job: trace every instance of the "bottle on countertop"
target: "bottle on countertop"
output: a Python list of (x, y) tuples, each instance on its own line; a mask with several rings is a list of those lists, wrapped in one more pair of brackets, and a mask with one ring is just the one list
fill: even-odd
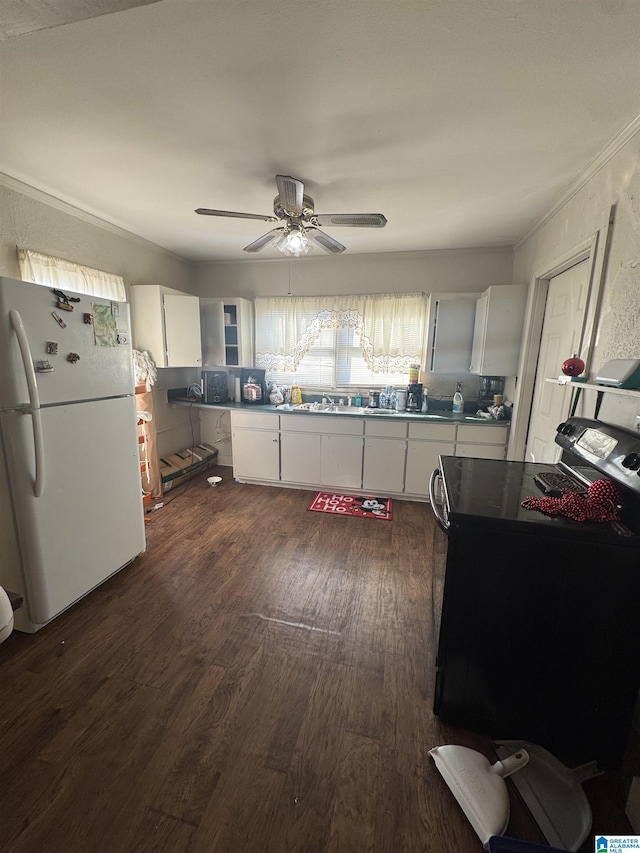
[(423, 389), (423, 395), (421, 411), (424, 414), (426, 414), (428, 410), (428, 390), (425, 386)]
[(301, 389), (298, 385), (294, 385), (291, 390), (291, 404), (300, 404), (303, 402)]
[(464, 399), (461, 391), (462, 383), (458, 383), (456, 391), (453, 396), (453, 406), (452, 411), (455, 413), (464, 413)]
[(362, 397), (359, 390), (358, 390), (354, 398), (354, 404), (357, 408), (362, 406)]

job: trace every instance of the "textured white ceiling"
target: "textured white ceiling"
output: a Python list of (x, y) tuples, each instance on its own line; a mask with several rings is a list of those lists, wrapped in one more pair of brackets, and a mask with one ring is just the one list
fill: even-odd
[(271, 214), (277, 172), (301, 178), (320, 212), (383, 212), (389, 221), (385, 230), (325, 228), (353, 253), (403, 251), (514, 244), (604, 146), (640, 113), (639, 0), (242, 0), (162, 0), (149, 5), (10, 38), (0, 44), (1, 79), (0, 171), (193, 260), (277, 257), (273, 248), (251, 257), (241, 249), (273, 226), (256, 221), (199, 217), (192, 212), (199, 206)]
[(0, 20), (0, 40), (27, 33), (50, 28), (115, 12), (147, 4), (159, 0), (2, 0), (2, 16)]

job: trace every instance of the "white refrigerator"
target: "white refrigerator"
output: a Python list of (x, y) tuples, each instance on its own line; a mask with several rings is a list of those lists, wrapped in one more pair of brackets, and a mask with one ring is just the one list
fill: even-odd
[(131, 346), (129, 305), (122, 303), (0, 277), (0, 586), (24, 596), (24, 605), (15, 614), (15, 628), (32, 634), (145, 550), (145, 540)]

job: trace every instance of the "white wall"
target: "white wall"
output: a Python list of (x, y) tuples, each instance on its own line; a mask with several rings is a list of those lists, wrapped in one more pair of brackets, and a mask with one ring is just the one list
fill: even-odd
[[(20, 279), (16, 247), (28, 248), (123, 276), (127, 290), (131, 284), (158, 284), (188, 292), (192, 290), (193, 268), (191, 263), (149, 242), (87, 216), (65, 204), (23, 185), (24, 192), (17, 190), (18, 182), (11, 180), (8, 187), (0, 178), (0, 275)], [(169, 410), (165, 402), (166, 394), (159, 390), (155, 395), (157, 425), (160, 431), (159, 441), (163, 453), (185, 448), (192, 443), (193, 426), (187, 409)], [(199, 369), (159, 369), (156, 389), (181, 387), (199, 379)], [(200, 439), (196, 419), (196, 441)]]
[(83, 217), (80, 211), (75, 216), (72, 207), (51, 199), (51, 204), (46, 203), (44, 195), (39, 201), (37, 192), (27, 194), (30, 190), (24, 185), (25, 193), (6, 187), (0, 178), (0, 275), (20, 279), (16, 247), (28, 248), (123, 276), (127, 287), (132, 283), (163, 285), (190, 292), (193, 278), (193, 268), (191, 263), (147, 241), (104, 223), (103, 227), (90, 217)]
[(310, 256), (289, 260), (245, 260), (234, 262), (197, 263), (194, 270), (194, 292), (203, 297), (209, 296), (254, 298), (258, 296), (286, 295), (290, 289), (294, 295), (312, 295), (349, 293), (436, 292), (480, 292), (491, 285), (512, 283), (513, 253), (511, 248), (477, 249), (403, 253), (383, 253), (371, 255)]
[[(591, 237), (606, 217), (611, 205), (616, 205), (608, 258), (604, 273), (601, 307), (596, 319), (595, 346), (589, 378), (594, 379), (598, 369), (611, 358), (640, 358), (640, 134), (636, 134), (596, 170), (590, 179), (582, 186), (543, 224), (515, 249), (514, 282), (531, 282), (535, 274), (571, 254), (574, 248)], [(633, 429), (635, 414), (640, 412), (640, 399), (605, 395), (599, 418)], [(584, 413), (587, 417), (593, 416), (593, 393), (589, 393)]]

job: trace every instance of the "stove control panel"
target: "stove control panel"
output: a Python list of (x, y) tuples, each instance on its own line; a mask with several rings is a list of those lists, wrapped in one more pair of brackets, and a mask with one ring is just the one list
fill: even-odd
[(580, 462), (585, 462), (605, 476), (636, 492), (640, 492), (640, 438), (638, 434), (622, 428), (595, 420), (577, 417), (571, 417), (557, 427), (555, 442), (566, 452), (562, 460), (572, 467)]

